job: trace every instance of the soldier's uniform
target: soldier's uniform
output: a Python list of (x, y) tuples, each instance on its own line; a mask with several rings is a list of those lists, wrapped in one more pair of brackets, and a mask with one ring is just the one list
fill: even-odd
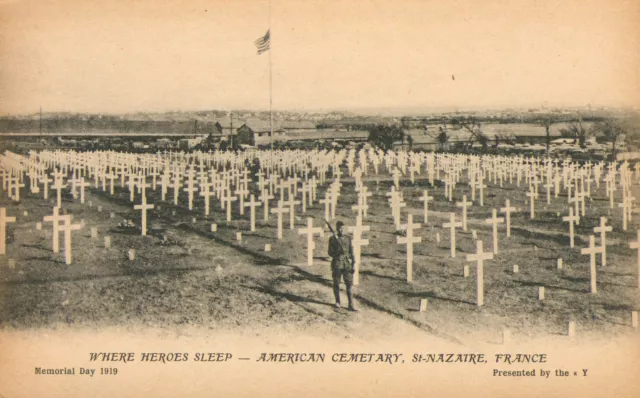
[(350, 309), (354, 309), (352, 293), (351, 288), (353, 283), (354, 263), (354, 259), (351, 238), (345, 235), (340, 236), (336, 235), (329, 239), (328, 255), (332, 258), (331, 264), (333, 280), (333, 289), (336, 302), (336, 306), (340, 306), (340, 282), (342, 278), (345, 282)]

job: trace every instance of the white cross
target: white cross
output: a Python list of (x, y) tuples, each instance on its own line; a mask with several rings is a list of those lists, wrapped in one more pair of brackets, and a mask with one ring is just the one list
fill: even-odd
[(572, 206), (569, 209), (569, 216), (563, 216), (562, 220), (569, 223), (570, 243), (570, 247), (573, 248), (574, 246), (574, 223), (576, 223), (576, 225), (579, 218), (576, 214), (575, 216), (574, 213)]
[(429, 201), (434, 199), (433, 197), (428, 195), (428, 190), (423, 190), (423, 194), (420, 198), (420, 199), (424, 204), (423, 210), (424, 220), (424, 224), (428, 224), (428, 205)]
[(85, 202), (85, 187), (87, 187), (91, 185), (89, 183), (85, 181), (84, 177), (83, 176), (77, 184), (80, 188), (80, 199), (82, 204), (86, 203)]
[(408, 283), (412, 282), (412, 274), (413, 252), (413, 244), (421, 242), (421, 237), (414, 237), (413, 234), (414, 229), (420, 228), (421, 224), (413, 224), (413, 215), (409, 213), (407, 224), (401, 226), (401, 230), (406, 230), (406, 237), (397, 237), (397, 244), (407, 244), (407, 281)]
[(498, 254), (498, 236), (497, 232), (498, 224), (504, 222), (504, 218), (500, 217), (499, 219), (497, 216), (497, 210), (493, 208), (492, 213), (492, 218), (487, 219), (486, 218), (485, 223), (490, 224), (492, 225), (493, 245), (493, 254)]
[(602, 253), (604, 247), (595, 247), (595, 238), (592, 234), (589, 239), (589, 247), (587, 248), (581, 249), (581, 254), (586, 255), (590, 255), (590, 285), (591, 293), (593, 294), (597, 293), (596, 276), (596, 254)]
[(354, 273), (353, 284), (357, 286), (359, 283), (359, 274), (361, 254), (361, 247), (369, 244), (368, 239), (362, 239), (362, 233), (370, 230), (370, 226), (366, 226), (362, 225), (362, 218), (358, 217), (356, 220), (356, 225), (347, 227), (348, 232), (353, 234), (352, 244), (354, 253)]
[(201, 188), (202, 188), (199, 194), (199, 196), (203, 196), (205, 203), (205, 216), (209, 216), (210, 212), (210, 203), (211, 197), (215, 195), (215, 193), (210, 191), (212, 184), (207, 181), (205, 181), (200, 183)]
[(313, 227), (313, 218), (307, 216), (307, 227), (299, 229), (298, 233), (302, 235), (307, 234), (307, 265), (312, 267), (313, 263), (313, 251), (315, 247), (315, 244), (313, 239), (315, 234), (319, 234), (320, 238), (324, 236), (323, 228), (319, 227)]
[(638, 277), (638, 288), (640, 288), (640, 229), (638, 229), (637, 232), (637, 240), (629, 243), (629, 247), (632, 249), (636, 249), (638, 253), (637, 254)]
[(362, 197), (359, 196), (358, 199), (358, 204), (356, 205), (352, 205), (351, 208), (352, 210), (357, 212), (357, 217), (362, 217), (364, 213), (365, 208), (363, 204), (362, 203)]
[(456, 202), (456, 207), (460, 207), (463, 209), (462, 214), (462, 226), (464, 231), (467, 231), (467, 209), (471, 204), (472, 203), (467, 201), (467, 196), (463, 194), (463, 198), (462, 202)]
[(142, 222), (141, 228), (141, 232), (142, 236), (146, 236), (147, 224), (147, 210), (155, 208), (153, 204), (147, 204), (146, 198), (147, 197), (143, 195), (142, 197), (142, 201), (140, 205), (134, 205), (134, 209), (137, 210), (141, 210), (142, 212), (141, 222)]
[(187, 187), (182, 190), (188, 193), (188, 208), (190, 211), (193, 209), (193, 205), (194, 193), (198, 191), (198, 187), (195, 187), (195, 182), (191, 173), (186, 183)]
[(445, 228), (450, 228), (451, 244), (451, 257), (455, 259), (456, 249), (456, 227), (461, 227), (463, 223), (459, 222), (455, 222), (455, 213), (450, 213), (450, 222), (448, 223), (444, 223), (443, 226)]
[(606, 266), (606, 232), (612, 232), (612, 226), (607, 226), (607, 217), (600, 217), (600, 224), (598, 227), (594, 227), (593, 229), (595, 233), (600, 233), (601, 243), (602, 248), (603, 246), (602, 259), (602, 266)]
[(261, 194), (258, 198), (258, 199), (262, 201), (264, 205), (264, 222), (268, 221), (269, 216), (269, 201), (270, 199), (274, 199), (274, 195), (270, 194), (268, 190), (264, 189)]
[(534, 219), (535, 217), (535, 199), (537, 195), (536, 194), (534, 191), (530, 191), (526, 193), (526, 196), (530, 198), (530, 219)]
[(53, 214), (49, 216), (45, 216), (43, 219), (44, 222), (52, 222), (53, 228), (53, 252), (58, 254), (59, 250), (59, 221), (63, 221), (63, 217), (59, 213), (60, 207), (53, 207)]
[(507, 237), (511, 237), (511, 212), (515, 212), (519, 210), (515, 207), (511, 207), (510, 204), (510, 200), (506, 198), (505, 203), (505, 207), (501, 208), (500, 211), (506, 214), (506, 223)]
[(49, 184), (51, 182), (53, 182), (53, 180), (49, 178), (49, 177), (47, 174), (43, 174), (40, 178), (40, 182), (44, 184), (44, 189), (43, 196), (44, 200), (48, 200)]
[(244, 200), (246, 196), (249, 192), (248, 188), (247, 190), (243, 185), (235, 190), (235, 194), (238, 195), (240, 201), (239, 202), (239, 207), (240, 215), (244, 215), (244, 207), (246, 207), (244, 204)]
[(289, 229), (294, 229), (295, 227), (296, 215), (296, 210), (295, 205), (299, 205), (300, 204), (300, 200), (295, 200), (295, 197), (294, 198), (293, 194), (289, 200), (283, 203), (289, 205)]
[(224, 199), (226, 202), (226, 210), (227, 222), (230, 222), (232, 218), (231, 211), (232, 210), (231, 206), (231, 202), (237, 201), (238, 198), (235, 196), (231, 196), (231, 193), (224, 198)]
[(271, 213), (276, 214), (277, 214), (277, 238), (281, 240), (283, 237), (283, 214), (289, 212), (289, 209), (283, 207), (284, 205), (283, 201), (279, 199), (278, 203), (278, 207), (273, 209), (271, 209)]
[(250, 216), (251, 232), (255, 231), (255, 226), (256, 212), (255, 208), (261, 206), (261, 201), (257, 201), (253, 200), (255, 199), (253, 194), (251, 194), (250, 197), (250, 201), (244, 204), (245, 207), (250, 207)]
[(477, 186), (480, 190), (480, 205), (483, 206), (483, 198), (484, 188), (487, 188), (487, 185), (483, 184), (482, 179), (478, 179), (478, 183)]
[(465, 257), (468, 262), (475, 261), (477, 266), (476, 279), (477, 277), (477, 305), (481, 307), (484, 303), (484, 283), (483, 279), (484, 269), (484, 261), (493, 259), (493, 253), (483, 251), (483, 242), (479, 239), (476, 243), (476, 254), (470, 254)]
[(63, 181), (62, 176), (61, 174), (56, 174), (55, 177), (55, 182), (53, 186), (51, 187), (57, 190), (57, 207), (61, 207), (61, 192), (62, 188), (66, 187), (66, 185)]
[(80, 230), (82, 228), (82, 224), (71, 224), (71, 215), (66, 215), (62, 217), (64, 224), (60, 229), (65, 232), (65, 263), (70, 266), (72, 259), (72, 231), (76, 230)]
[(8, 217), (6, 213), (6, 208), (0, 208), (0, 255), (6, 254), (6, 224), (12, 222), (16, 222), (16, 217)]

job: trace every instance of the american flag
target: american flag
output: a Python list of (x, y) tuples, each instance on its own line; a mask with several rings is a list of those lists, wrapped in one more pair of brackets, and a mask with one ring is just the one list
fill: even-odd
[(270, 49), (270, 30), (268, 30), (264, 36), (254, 41), (254, 43), (258, 49), (257, 54), (259, 55), (265, 52)]

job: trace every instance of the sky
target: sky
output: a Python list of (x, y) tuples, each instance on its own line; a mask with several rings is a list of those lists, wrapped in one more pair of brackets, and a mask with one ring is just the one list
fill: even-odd
[[(176, 110), (243, 109), (269, 110), (271, 64), (271, 96), (274, 109), (304, 111), (370, 108), (480, 108), (562, 106), (636, 106), (640, 97), (640, 1), (615, 0), (515, 1), (427, 0), (189, 0), (181, 1), (117, 0), (0, 0), (0, 115), (58, 111), (99, 113), (158, 112)], [(271, 50), (258, 56), (253, 42), (271, 28)]]

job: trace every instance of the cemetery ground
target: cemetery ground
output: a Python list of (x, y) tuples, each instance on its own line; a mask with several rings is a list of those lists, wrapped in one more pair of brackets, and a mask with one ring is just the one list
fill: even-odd
[[(268, 222), (263, 222), (263, 208), (257, 208), (256, 232), (250, 232), (249, 209), (241, 217), (237, 203), (233, 203), (233, 220), (228, 222), (218, 200), (212, 201), (210, 217), (204, 217), (202, 200), (196, 201), (192, 211), (187, 210), (187, 196), (181, 192), (179, 207), (172, 204), (171, 193), (161, 202), (160, 189), (147, 191), (147, 201), (156, 207), (148, 212), (148, 236), (140, 236), (140, 210), (134, 210), (126, 187), (116, 186), (115, 197), (92, 186), (83, 205), (65, 189), (61, 212), (73, 215), (73, 223), (84, 220), (84, 227), (73, 234), (73, 263), (66, 266), (62, 247), (56, 255), (51, 248), (51, 224), (44, 222), (40, 231), (35, 225), (52, 212), (56, 197), (45, 202), (40, 194), (24, 192), (20, 202), (10, 202), (4, 193), (0, 205), (18, 221), (8, 226), (7, 255), (0, 257), (0, 328), (14, 330), (64, 327), (97, 329), (114, 326), (135, 330), (146, 328), (175, 329), (191, 326), (259, 334), (269, 331), (364, 340), (405, 333), (464, 344), (478, 341), (500, 343), (505, 327), (516, 342), (542, 337), (567, 338), (568, 321), (574, 321), (578, 337), (612, 337), (637, 332), (631, 326), (631, 312), (640, 309), (636, 255), (627, 242), (635, 238), (639, 214), (623, 232), (620, 208), (610, 209), (603, 182), (592, 190), (592, 200), (586, 200), (587, 214), (576, 227), (575, 248), (569, 248), (569, 226), (561, 218), (567, 215), (566, 192), (547, 205), (543, 188), (536, 202), (535, 219), (530, 220), (524, 187), (505, 182), (503, 187), (492, 184), (485, 190), (484, 207), (476, 200), (468, 211), (468, 231), (457, 230), (456, 257), (451, 259), (449, 229), (443, 227), (452, 211), (460, 221), (456, 202), (472, 193), (462, 180), (455, 188), (453, 201), (448, 201), (439, 180), (433, 188), (423, 175), (414, 182), (400, 181), (406, 205), (402, 212), (403, 224), (411, 213), (415, 223), (423, 222), (421, 196), (425, 188), (434, 199), (429, 205), (429, 222), (413, 232), (423, 240), (414, 245), (413, 283), (406, 283), (406, 245), (399, 245), (386, 197), (393, 183), (390, 177), (366, 176), (362, 178), (372, 194), (364, 223), (372, 228), (363, 234), (370, 244), (362, 247), (359, 285), (354, 288), (359, 313), (333, 308), (332, 282), (327, 248), (329, 232), (324, 222), (324, 206), (316, 201), (303, 215), (298, 205), (294, 230), (289, 229), (289, 216), (285, 213), (283, 240), (276, 239), (276, 216), (270, 213)], [(466, 255), (475, 253), (474, 229), (488, 252), (492, 246), (492, 225), (485, 223), (493, 208), (503, 208), (506, 198), (519, 210), (511, 215), (511, 237), (506, 238), (504, 223), (499, 228), (499, 254), (484, 263), (484, 306), (476, 306), (475, 262), (466, 262)], [(607, 266), (597, 261), (597, 294), (590, 294), (589, 257), (580, 253), (603, 214), (614, 228), (607, 235)], [(344, 178), (336, 218), (352, 226), (356, 220), (350, 206), (357, 203), (353, 179)], [(307, 217), (313, 217), (314, 227), (324, 228), (324, 237), (315, 237), (314, 264), (307, 266), (307, 237), (297, 232), (307, 224)], [(427, 311), (418, 311), (420, 299), (428, 299)], [(91, 237), (91, 227), (97, 227), (98, 237)], [(463, 266), (469, 265), (469, 276), (463, 276)], [(539, 299), (539, 288), (544, 287), (544, 300)], [(106, 249), (104, 237), (110, 236), (110, 247)], [(328, 184), (318, 189), (319, 200)], [(135, 250), (135, 259), (129, 259), (129, 250)], [(211, 223), (217, 224), (217, 231), (212, 232)], [(562, 269), (558, 269), (558, 258), (562, 258)], [(342, 286), (343, 306), (347, 298)], [(271, 251), (265, 251), (265, 244), (271, 244)], [(134, 227), (125, 226), (128, 219)]]

